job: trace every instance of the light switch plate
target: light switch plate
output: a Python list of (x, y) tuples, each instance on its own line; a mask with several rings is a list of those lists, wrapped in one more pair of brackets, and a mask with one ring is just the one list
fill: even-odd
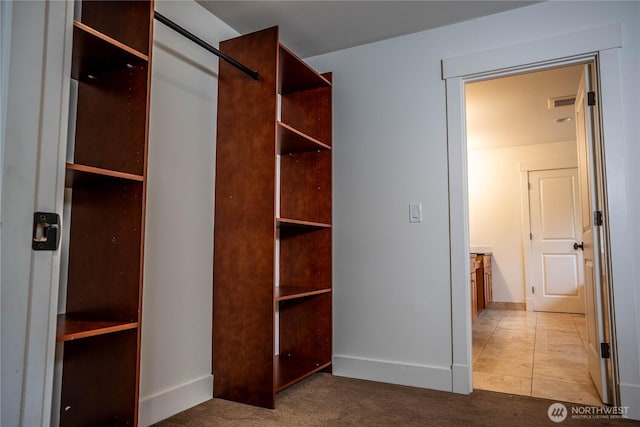
[(410, 203), (409, 206), (409, 210), (410, 216), (409, 218), (411, 223), (416, 223), (421, 222), (423, 221), (422, 214), (422, 207), (421, 203)]

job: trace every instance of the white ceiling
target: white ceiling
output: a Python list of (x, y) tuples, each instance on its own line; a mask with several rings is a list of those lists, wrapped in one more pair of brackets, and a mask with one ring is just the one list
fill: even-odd
[(478, 1), (332, 1), (328, 0), (312, 1), (234, 1), (196, 0), (223, 21), (240, 33), (244, 34), (277, 25), (280, 27), (280, 38), (283, 43), (300, 57), (304, 58), (403, 35), (443, 26), (529, 5), (538, 1)]
[(497, 148), (575, 140), (575, 124), (573, 120), (557, 124), (556, 119), (574, 116), (574, 106), (569, 106), (552, 109), (548, 109), (548, 99), (576, 94), (583, 65), (572, 66), (467, 84), (466, 93), (467, 144), (469, 148)]

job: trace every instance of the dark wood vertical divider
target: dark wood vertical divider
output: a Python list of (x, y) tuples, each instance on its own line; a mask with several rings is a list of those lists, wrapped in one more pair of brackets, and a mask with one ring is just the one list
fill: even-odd
[(137, 425), (138, 407), (143, 255), (150, 84), (153, 16), (153, 1), (82, 1), (82, 19), (74, 22), (72, 78), (78, 82), (77, 111), (75, 133), (74, 160), (66, 165), (66, 186), (72, 190), (70, 228), (68, 277), (66, 285), (66, 312), (58, 316), (57, 341), (64, 342), (60, 420), (61, 426), (84, 426), (93, 425), (126, 426)]
[(214, 235), (213, 348), (214, 395), (267, 407), (274, 406), (273, 386), (274, 321), (273, 316), (274, 239), (275, 189), (275, 142), (277, 30), (271, 29), (220, 43), (220, 49), (252, 69), (260, 70), (261, 80), (254, 81), (238, 70), (220, 60), (219, 67), (218, 114), (216, 151), (216, 185)]
[(222, 42), (219, 49), (260, 74), (260, 79), (255, 81), (226, 63), (220, 62), (219, 75), (214, 243), (213, 356), (214, 396), (270, 408), (275, 407), (275, 393), (318, 371), (331, 369), (331, 270), (331, 74), (321, 76), (279, 43), (278, 28), (274, 27)]

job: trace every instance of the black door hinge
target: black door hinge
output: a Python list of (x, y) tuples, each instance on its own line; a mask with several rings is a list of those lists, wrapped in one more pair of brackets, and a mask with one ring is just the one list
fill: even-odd
[(596, 94), (594, 91), (590, 91), (589, 93), (588, 91), (587, 101), (587, 105), (590, 106), (595, 106), (596, 104)]
[(609, 343), (603, 343), (605, 342), (601, 343), (601, 357), (607, 359), (611, 358), (610, 357), (610, 347)]
[(603, 218), (602, 211), (594, 211), (593, 217), (594, 219), (594, 225), (598, 226), (602, 226), (603, 224)]
[(38, 251), (54, 251), (58, 249), (60, 238), (60, 219), (59, 215), (55, 213), (35, 212), (33, 218), (32, 249)]

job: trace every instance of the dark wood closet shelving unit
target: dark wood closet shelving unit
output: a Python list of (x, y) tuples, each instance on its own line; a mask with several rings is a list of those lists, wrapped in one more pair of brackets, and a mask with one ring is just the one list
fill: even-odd
[(73, 162), (66, 164), (65, 186), (71, 189), (71, 207), (68, 272), (66, 287), (66, 310), (57, 317), (57, 341), (64, 343), (59, 414), (61, 426), (86, 426), (91, 425), (128, 426), (137, 425), (138, 411), (141, 306), (149, 103), (153, 14), (153, 1), (82, 1), (80, 20), (73, 23), (72, 76), (78, 85), (75, 130)]
[(276, 393), (318, 371), (330, 371), (332, 352), (332, 180), (332, 96), (331, 73), (320, 75), (279, 42), (278, 28), (274, 27), (219, 43), (220, 50), (261, 74), (257, 82), (226, 63), (220, 61), (219, 74), (214, 247), (213, 354), (214, 396), (274, 409)]

